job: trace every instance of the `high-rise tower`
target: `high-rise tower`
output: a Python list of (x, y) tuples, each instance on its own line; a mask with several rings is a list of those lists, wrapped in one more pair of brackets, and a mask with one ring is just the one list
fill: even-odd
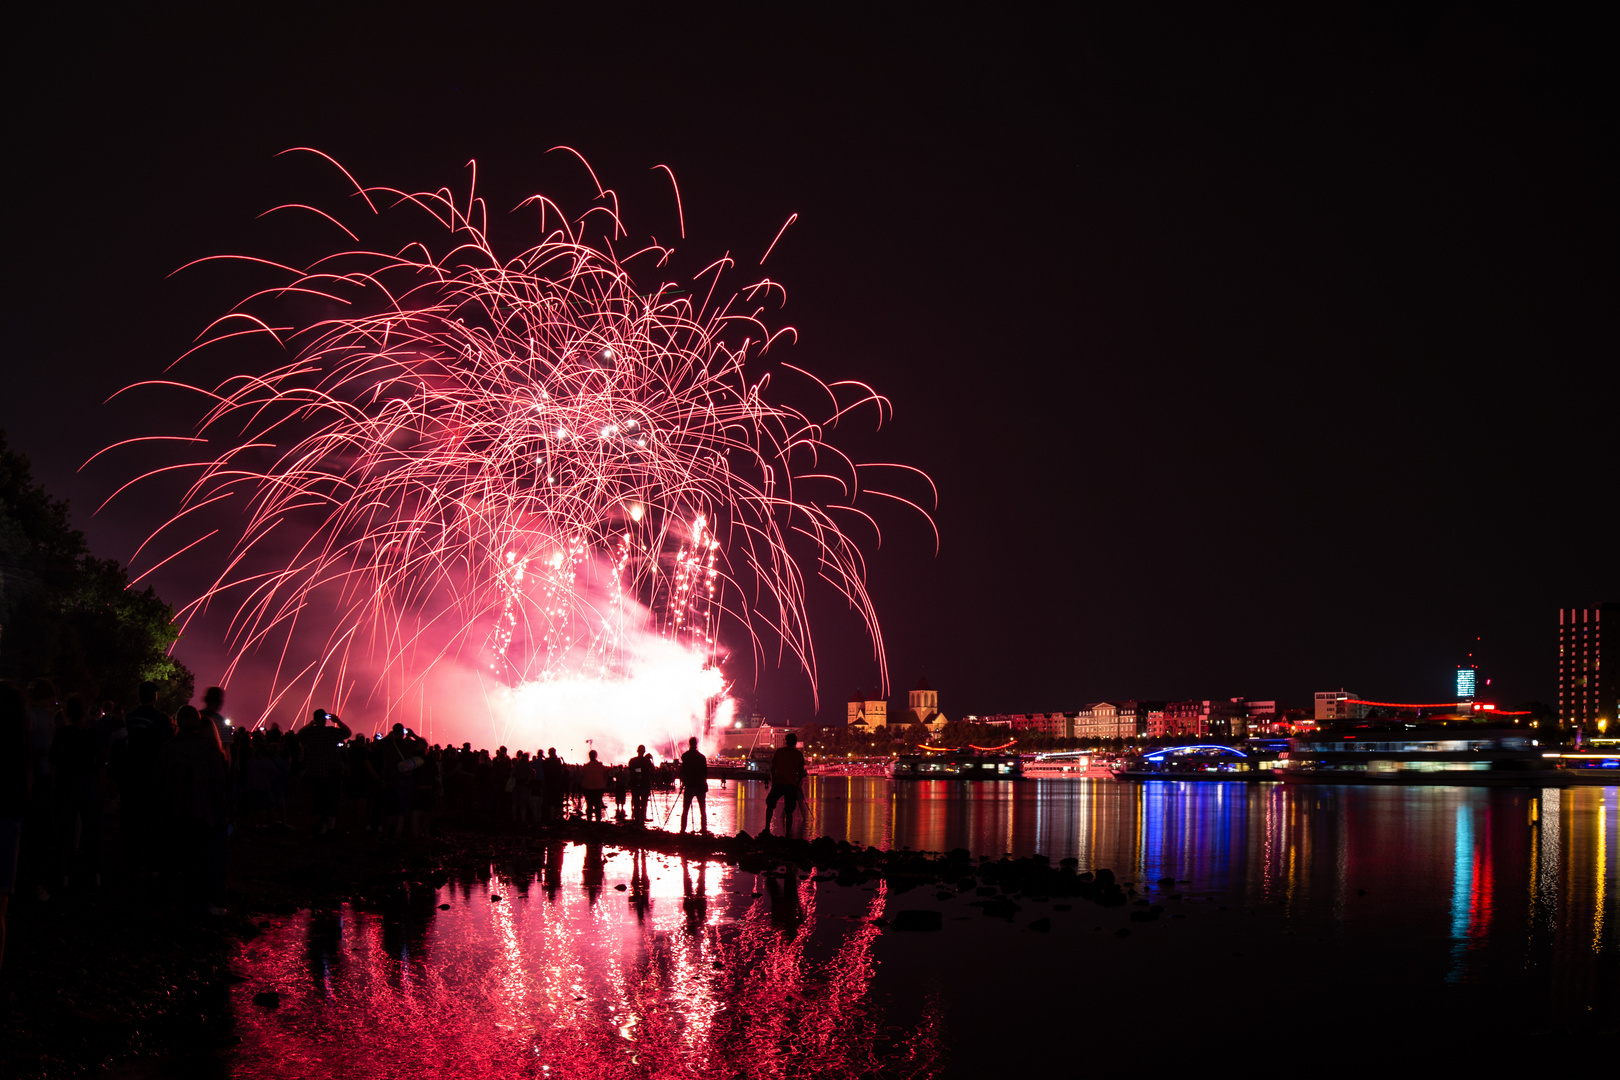
[(1558, 711), (1561, 724), (1598, 733), (1613, 727), (1620, 704), (1620, 682), (1613, 673), (1605, 676), (1601, 666), (1602, 645), (1601, 616), (1607, 610), (1612, 622), (1620, 611), (1620, 602), (1608, 602), (1577, 608), (1561, 608), (1559, 616), (1559, 660)]
[(1480, 687), (1478, 658), (1479, 640), (1477, 636), (1464, 663), (1458, 664), (1455, 683), (1455, 693), (1459, 703), (1471, 703), (1479, 693)]

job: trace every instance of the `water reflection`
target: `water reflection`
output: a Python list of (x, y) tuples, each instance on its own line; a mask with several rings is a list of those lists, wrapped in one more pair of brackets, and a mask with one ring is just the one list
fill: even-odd
[[(1452, 964), (1447, 981), (1457, 982), (1465, 979), (1467, 972), (1466, 961), (1470, 950), (1479, 948), (1486, 938), (1491, 923), (1494, 870), (1490, 852), (1489, 806), (1482, 808), (1466, 804), (1457, 809), (1451, 913)], [(1477, 840), (1475, 834), (1475, 817), (1483, 812), (1488, 822)]]
[(340, 912), (304, 913), (245, 946), (241, 959), (257, 986), (278, 985), (284, 997), (280, 1010), (243, 1009), (244, 1045), (236, 1072), (242, 1076), (379, 1077), (434, 1075), (569, 1077), (632, 1076), (855, 1076), (896, 1065), (929, 1073), (940, 1049), (934, 1026), (912, 1034), (900, 1050), (870, 999), (873, 947), (888, 900), (884, 887), (867, 894), (860, 917), (818, 934), (816, 883), (792, 867), (761, 879), (707, 860), (673, 858), (640, 851), (608, 852), (594, 845), (546, 847), (544, 899), (523, 902), (517, 876), (497, 875), (475, 888), (464, 876), (427, 897), (451, 902), (445, 912), (409, 893), (387, 915), (346, 907)]
[[(1051, 938), (974, 938), (979, 923), (947, 922), (945, 935), (881, 937), (877, 920), (894, 906), (967, 910), (920, 889), (896, 903), (881, 884), (869, 892), (817, 884), (795, 867), (757, 876), (717, 862), (593, 844), (543, 843), (529, 865), (458, 868), (442, 886), (411, 885), (373, 910), (302, 913), (244, 947), (241, 1076), (781, 1076), (930, 1075), (943, 1059), (941, 1030), (950, 1018), (955, 1055), (1017, 1034), (974, 1023), (984, 1005), (983, 949), (1002, 949), (1012, 969), (1058, 954), (1080, 974), (1099, 962), (1055, 911)], [(1269, 933), (1331, 943), (1387, 981), (1399, 977), (1407, 1004), (1444, 1003), (1447, 995), (1486, 994), (1565, 1016), (1616, 997), (1615, 871), (1620, 862), (1620, 788), (1531, 789), (1320, 787), (1186, 783), (1039, 782), (961, 785), (840, 778), (813, 781), (806, 809), (809, 831), (882, 847), (1077, 858), (1083, 870), (1106, 867), (1143, 889), (1203, 900), (1208, 922), (1183, 921), (1189, 952), (1161, 958), (1156, 977), (1178, 975), (1176, 956), (1209, 955), (1210, 942), (1258, 932), (1250, 909), (1276, 921)], [(763, 823), (763, 792), (744, 788), (713, 800), (714, 826), (733, 829)], [(1031, 1038), (1051, 1029), (1062, 994), (1028, 1004)], [(282, 991), (285, 1004), (275, 1013), (245, 1006), (246, 996), (268, 987)], [(940, 996), (922, 1005), (916, 986), (937, 978)], [(873, 984), (881, 955), (890, 959), (889, 975)], [(1076, 910), (1086, 932), (1103, 916)], [(1214, 921), (1229, 906), (1241, 929)], [(1235, 942), (1217, 955), (1243, 956)]]

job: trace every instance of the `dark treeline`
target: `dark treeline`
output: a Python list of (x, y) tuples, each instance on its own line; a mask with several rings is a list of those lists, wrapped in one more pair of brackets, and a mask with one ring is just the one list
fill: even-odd
[(168, 654), (179, 634), (172, 622), (174, 610), (151, 589), (130, 590), (127, 571), (114, 560), (97, 559), (89, 552), (83, 533), (71, 526), (68, 506), (33, 482), (28, 457), (11, 451), (0, 431), (0, 677), (23, 686), (43, 677), (63, 694), (77, 693), (94, 702), (111, 699), (124, 708), (134, 704), (138, 685), (147, 680), (159, 685), (158, 704), (170, 714), (191, 700), (195, 687), (192, 673)]

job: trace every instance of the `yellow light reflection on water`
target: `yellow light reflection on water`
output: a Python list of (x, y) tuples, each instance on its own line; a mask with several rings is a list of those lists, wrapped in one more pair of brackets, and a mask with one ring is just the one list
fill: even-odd
[(1606, 799), (1599, 803), (1597, 814), (1595, 889), (1592, 948), (1596, 952), (1602, 949), (1605, 910), (1607, 898), (1607, 818), (1609, 809)]

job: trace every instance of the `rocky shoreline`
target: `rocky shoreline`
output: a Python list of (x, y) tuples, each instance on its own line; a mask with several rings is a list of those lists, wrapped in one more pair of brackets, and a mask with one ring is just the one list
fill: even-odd
[[(589, 844), (714, 860), (748, 872), (779, 876), (803, 874), (848, 887), (883, 880), (893, 898), (886, 928), (899, 932), (938, 930), (938, 911), (907, 910), (904, 896), (915, 889), (952, 897), (968, 893), (984, 917), (1017, 920), (1024, 901), (1079, 900), (1106, 906), (1138, 904), (1133, 921), (1154, 921), (1161, 911), (1108, 871), (1082, 872), (1073, 858), (1054, 865), (1043, 856), (992, 860), (958, 849), (949, 852), (893, 851), (830, 840), (683, 834), (652, 828), (574, 821), (529, 829), (442, 826), (434, 835), (391, 847), (366, 834), (314, 841), (306, 831), (247, 831), (232, 839), (227, 916), (206, 919), (181, 911), (157, 876), (118, 877), (89, 895), (68, 895), (45, 904), (21, 903), (13, 907), (10, 946), (0, 985), (5, 1014), (0, 1020), (1, 1059), (9, 1076), (225, 1076), (236, 1043), (229, 988), (243, 979), (230, 967), (235, 944), (257, 936), (273, 917), (349, 905), (383, 912), (404, 911), (415, 898), (450, 881), (538, 873), (555, 844)], [(1045, 932), (1051, 921), (1037, 917), (1028, 929)]]

